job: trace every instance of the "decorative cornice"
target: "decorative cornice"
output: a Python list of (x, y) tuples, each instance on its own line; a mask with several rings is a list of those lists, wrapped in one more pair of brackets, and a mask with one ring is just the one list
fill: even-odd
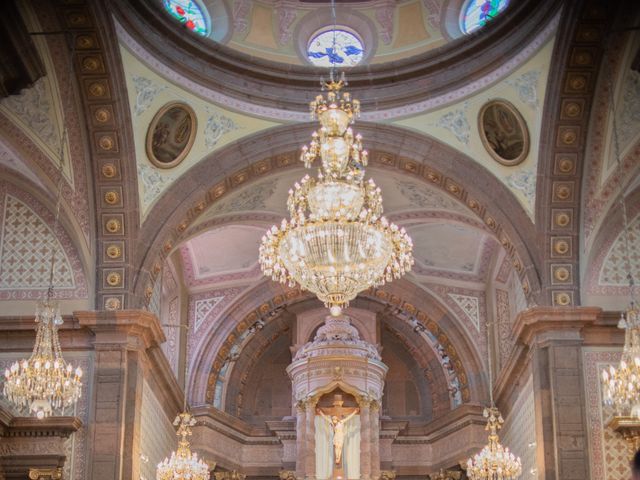
[(523, 373), (527, 370), (529, 363), (529, 356), (532, 349), (545, 346), (551, 343), (578, 343), (582, 345), (610, 345), (621, 346), (624, 342), (624, 334), (617, 326), (620, 312), (603, 312), (599, 307), (534, 307), (519, 313), (512, 327), (511, 334), (516, 340), (516, 344), (495, 382), (494, 395), (498, 404), (509, 397), (511, 393), (519, 384)]
[[(0, 433), (0, 437), (59, 437), (66, 438), (79, 429), (82, 425), (82, 421), (76, 417), (50, 417), (41, 420), (34, 417), (10, 417), (4, 429)], [(7, 419), (0, 419), (0, 423), (4, 423)], [(4, 418), (11, 415), (3, 415)]]
[(74, 312), (74, 317), (78, 320), (80, 325), (89, 329), (95, 334), (94, 345), (98, 348), (102, 345), (120, 345), (137, 346), (146, 350), (152, 347), (156, 347), (167, 340), (156, 316), (148, 311), (138, 310), (121, 310), (119, 311), (82, 311)]

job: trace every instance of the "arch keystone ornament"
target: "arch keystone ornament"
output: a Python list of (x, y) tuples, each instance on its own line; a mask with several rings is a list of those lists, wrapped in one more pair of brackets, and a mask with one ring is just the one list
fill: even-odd
[(259, 252), (259, 263), (264, 274), (281, 283), (298, 284), (317, 295), (334, 316), (340, 315), (342, 309), (361, 292), (373, 286), (378, 286), (403, 276), (413, 266), (412, 242), (405, 230), (390, 222), (383, 216), (381, 191), (372, 180), (364, 181), (364, 168), (368, 163), (368, 152), (363, 149), (360, 135), (354, 135), (349, 126), (360, 113), (360, 103), (343, 90), (344, 79), (337, 81), (332, 80), (323, 86), (328, 90), (326, 97), (319, 95), (310, 103), (311, 117), (320, 119), (321, 129), (313, 133), (311, 145), (303, 147), (301, 160), (308, 169), (319, 156), (322, 166), (315, 180), (307, 175), (290, 191), (287, 204), (291, 220), (283, 219), (280, 227), (273, 225), (263, 238)]

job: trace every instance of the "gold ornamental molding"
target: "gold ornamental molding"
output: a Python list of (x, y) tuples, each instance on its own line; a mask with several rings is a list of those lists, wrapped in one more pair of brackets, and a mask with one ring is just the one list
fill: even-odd
[(41, 469), (29, 468), (29, 480), (58, 480), (62, 479), (62, 468), (56, 468), (45, 469)]
[(625, 416), (614, 416), (607, 425), (607, 427), (619, 434), (627, 442), (629, 453), (629, 459), (633, 458), (634, 454), (640, 447), (640, 421), (637, 417)]

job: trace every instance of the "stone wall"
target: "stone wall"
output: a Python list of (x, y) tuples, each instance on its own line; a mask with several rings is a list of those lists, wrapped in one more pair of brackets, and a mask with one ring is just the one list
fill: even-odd
[(176, 430), (172, 423), (173, 419), (168, 418), (164, 411), (162, 406), (149, 383), (145, 381), (143, 385), (140, 418), (141, 431), (140, 435), (141, 469), (140, 480), (152, 480), (156, 478), (156, 468), (159, 463), (170, 455), (177, 447), (178, 438), (176, 434)]
[(589, 459), (590, 463), (591, 480), (626, 480), (631, 477), (628, 465), (628, 448), (624, 440), (617, 434), (605, 426), (612, 414), (612, 407), (604, 406), (602, 401), (601, 376), (601, 371), (613, 364), (617, 365), (620, 360), (621, 350), (617, 349), (592, 347), (583, 349), (584, 391), (587, 418)]
[(501, 432), (501, 443), (509, 448), (515, 455), (520, 457), (522, 461), (522, 480), (532, 480), (537, 478), (536, 435), (536, 423), (535, 406), (533, 384), (533, 378), (529, 376), (516, 399), (511, 409), (509, 416), (505, 419), (505, 423)]

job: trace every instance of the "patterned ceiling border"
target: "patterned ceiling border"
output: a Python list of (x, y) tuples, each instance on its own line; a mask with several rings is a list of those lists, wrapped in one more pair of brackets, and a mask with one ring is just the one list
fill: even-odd
[[(540, 289), (537, 270), (534, 261), (538, 256), (533, 225), (527, 215), (508, 189), (487, 171), (460, 152), (421, 135), (391, 126), (383, 125), (360, 124), (360, 131), (371, 140), (371, 163), (373, 167), (396, 169), (442, 190), (468, 207), (506, 250), (521, 281), (523, 290), (528, 298), (536, 298)], [(249, 140), (237, 142), (204, 159), (179, 178), (156, 203), (141, 230), (137, 255), (141, 263), (138, 269), (140, 273), (133, 290), (142, 307), (148, 305), (155, 281), (167, 256), (184, 241), (186, 232), (207, 208), (230, 192), (254, 180), (272, 174), (281, 169), (298, 167), (297, 152), (290, 150), (290, 143), (296, 145), (308, 126), (304, 125), (278, 127), (256, 135)], [(246, 166), (238, 168), (237, 161), (239, 156), (246, 159)], [(396, 147), (399, 154), (386, 153)], [(264, 158), (264, 152), (272, 152), (270, 157)], [(377, 145), (384, 146), (385, 150), (376, 149)]]
[[(539, 305), (570, 306), (579, 305), (579, 247), (580, 190), (590, 109), (603, 50), (603, 44), (616, 9), (607, 0), (580, 0), (566, 3), (565, 8), (555, 44), (544, 109), (545, 122), (549, 127), (542, 135), (540, 143), (537, 192), (536, 197), (536, 224), (538, 228), (538, 237), (543, 241), (541, 274), (543, 288)], [(619, 7), (623, 2), (613, 2)]]
[(132, 269), (132, 240), (135, 236), (138, 226), (136, 170), (127, 96), (122, 94), (126, 89), (119, 50), (108, 2), (92, 0), (57, 0), (55, 8), (61, 27), (73, 35), (75, 72), (83, 107), (91, 151), (97, 224), (96, 285), (96, 308), (110, 310), (132, 307), (130, 292), (136, 272)]

